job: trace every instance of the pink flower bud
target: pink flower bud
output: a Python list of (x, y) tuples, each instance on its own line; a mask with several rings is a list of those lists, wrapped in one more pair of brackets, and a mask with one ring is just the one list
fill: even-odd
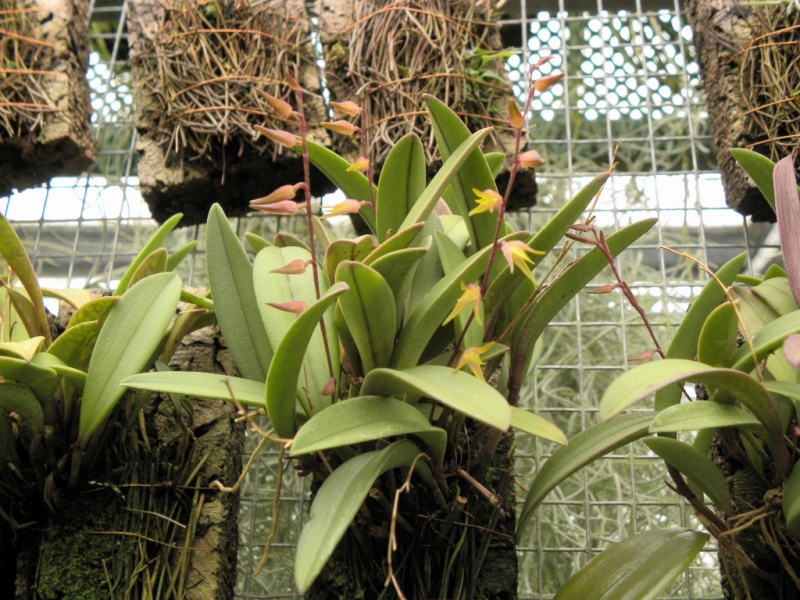
[(282, 118), (287, 119), (293, 116), (294, 111), (291, 105), (287, 102), (281, 99), (271, 95), (261, 90), (256, 90), (267, 102), (272, 109)]
[(305, 273), (307, 267), (311, 262), (311, 260), (294, 259), (282, 267), (269, 271), (273, 273), (289, 275), (301, 274)]
[(267, 204), (259, 204), (251, 203), (249, 207), (253, 210), (256, 210), (274, 215), (287, 216), (294, 216), (298, 210), (307, 208), (306, 207), (305, 203), (298, 204), (291, 200), (281, 200), (283, 201), (274, 202)]
[(324, 386), (320, 392), (320, 394), (324, 396), (328, 396), (334, 394), (336, 390), (336, 380), (332, 377), (326, 382)]
[(348, 121), (344, 120), (340, 120), (332, 122), (322, 122), (321, 125), (325, 128), (343, 135), (352, 135), (358, 131), (357, 127)]
[(545, 164), (544, 160), (539, 153), (535, 150), (528, 150), (519, 155), (519, 161), (521, 166), (525, 168), (536, 168), (541, 166)]
[(537, 92), (541, 93), (546, 91), (564, 77), (564, 73), (558, 73), (546, 76), (539, 79), (535, 82), (533, 87)]
[(513, 98), (508, 101), (509, 118), (509, 122), (514, 129), (521, 129), (524, 127), (525, 121), (523, 116), (520, 111), (516, 101)]
[(325, 214), (320, 218), (326, 218), (354, 213), (358, 212), (362, 206), (370, 204), (370, 202), (353, 200), (354, 199), (348, 199), (331, 207), (326, 214)]
[(284, 75), (285, 80), (290, 88), (291, 89), (296, 92), (301, 91), (301, 86), (293, 76), (287, 71)]
[(302, 184), (288, 185), (288, 184), (279, 187), (271, 193), (264, 197), (254, 200), (249, 203), (252, 205), (261, 205), (270, 204), (281, 201), (294, 199), (298, 190), (302, 188)]
[(282, 303), (274, 303), (270, 302), (266, 303), (267, 305), (282, 311), (296, 314), (300, 314), (308, 307), (305, 303), (301, 301), (294, 300)]
[(346, 101), (342, 102), (331, 102), (331, 106), (336, 110), (344, 114), (354, 117), (360, 114), (362, 109), (359, 105), (352, 101)]
[(297, 146), (300, 142), (295, 135), (287, 131), (270, 129), (255, 125), (254, 128), (272, 141), (280, 145), (290, 148)]

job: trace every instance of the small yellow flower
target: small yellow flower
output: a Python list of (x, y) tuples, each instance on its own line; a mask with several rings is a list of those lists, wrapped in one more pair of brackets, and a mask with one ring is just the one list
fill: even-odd
[(346, 170), (346, 171), (350, 172), (354, 171), (359, 172), (363, 172), (367, 171), (369, 166), (369, 160), (365, 157), (361, 156), (354, 161)]
[(340, 134), (349, 136), (352, 135), (358, 131), (357, 127), (348, 121), (344, 120), (338, 120), (333, 122), (322, 122), (321, 125), (325, 128)]
[(533, 250), (523, 242), (519, 240), (509, 241), (501, 240), (500, 245), (504, 256), (512, 274), (516, 265), (536, 286), (536, 282), (530, 269), (527, 263), (534, 263), (527, 254), (545, 254), (542, 252)]
[(485, 189), (484, 191), (480, 191), (473, 187), (473, 191), (477, 196), (476, 201), (478, 206), (469, 212), (469, 216), (485, 212), (492, 212), (502, 206), (503, 198), (496, 191), (489, 189)]
[(447, 316), (442, 325), (446, 324), (455, 318), (460, 313), (472, 307), (474, 317), (478, 324), (482, 326), (481, 315), (480, 317), (481, 295), (480, 288), (476, 285), (471, 283), (466, 285), (461, 281), (461, 288), (464, 292), (461, 296), (452, 312)]
[(354, 213), (358, 212), (362, 206), (370, 204), (370, 202), (353, 200), (354, 199), (349, 199), (331, 206), (321, 218), (326, 218)]
[(336, 110), (344, 114), (354, 117), (360, 114), (362, 109), (359, 105), (352, 101), (345, 101), (341, 102), (331, 102), (331, 106)]
[(455, 367), (454, 371), (459, 371), (466, 365), (477, 379), (485, 381), (481, 367), (484, 363), (481, 359), (481, 355), (489, 350), (494, 344), (494, 342), (490, 342), (480, 347), (470, 347), (463, 350)]

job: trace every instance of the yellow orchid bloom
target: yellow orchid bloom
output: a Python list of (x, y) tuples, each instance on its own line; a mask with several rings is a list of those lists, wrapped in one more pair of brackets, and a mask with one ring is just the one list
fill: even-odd
[(481, 359), (481, 355), (489, 350), (494, 344), (494, 342), (490, 342), (480, 347), (470, 347), (463, 350), (455, 367), (454, 371), (459, 371), (466, 365), (477, 379), (485, 381), (481, 367), (484, 363)]
[(480, 288), (476, 285), (471, 283), (466, 285), (461, 281), (461, 288), (464, 292), (461, 296), (452, 312), (447, 316), (442, 325), (446, 324), (455, 318), (460, 313), (472, 307), (474, 313), (474, 317), (478, 324), (482, 326), (480, 314), (481, 296)]
[(510, 241), (502, 240), (500, 244), (502, 251), (511, 272), (513, 273), (515, 266), (517, 267), (536, 285), (534, 277), (527, 263), (533, 263), (527, 253), (543, 255), (543, 252), (533, 250), (523, 242), (519, 240)]
[(348, 172), (356, 171), (357, 172), (363, 172), (367, 171), (369, 166), (369, 162), (367, 158), (363, 156), (361, 156), (354, 161), (346, 170)]
[(478, 206), (469, 212), (469, 216), (480, 213), (493, 211), (497, 209), (503, 204), (503, 198), (496, 191), (488, 189), (482, 191), (472, 188), (477, 197), (476, 201)]

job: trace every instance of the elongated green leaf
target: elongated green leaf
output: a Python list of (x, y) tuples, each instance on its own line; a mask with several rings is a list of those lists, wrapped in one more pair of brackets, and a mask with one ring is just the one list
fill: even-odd
[(88, 321), (69, 328), (55, 340), (48, 351), (68, 365), (85, 372), (88, 368), (89, 363), (101, 326), (100, 321)]
[(394, 295), (396, 306), (404, 301), (401, 292), (405, 281), (410, 272), (418, 262), (431, 249), (431, 241), (429, 237), (423, 246), (398, 250), (382, 256), (374, 262), (370, 266), (385, 279)]
[(711, 367), (696, 362), (683, 359), (666, 359), (645, 364), (624, 373), (608, 387), (600, 403), (600, 415), (603, 420), (609, 419), (659, 389), (672, 384), (687, 381), (714, 386), (730, 393), (750, 410), (766, 428), (768, 436), (767, 441), (775, 457), (782, 477), (787, 476), (789, 471), (789, 459), (783, 440), (783, 432), (779, 416), (775, 404), (766, 389), (757, 381), (745, 373), (732, 369), (723, 369)]
[(478, 148), (483, 139), (488, 135), (490, 128), (485, 128), (471, 135), (453, 151), (451, 155), (445, 160), (443, 165), (423, 192), (398, 229), (401, 230), (411, 226), (415, 223), (425, 221), (444, 191), (451, 182), (472, 151)]
[(325, 253), (330, 244), (336, 240), (336, 236), (333, 234), (328, 225), (324, 220), (316, 216), (312, 217), (313, 231), (314, 229), (316, 244), (317, 242)]
[(167, 260), (168, 254), (166, 248), (157, 248), (146, 257), (141, 263), (131, 278), (128, 286), (129, 288), (146, 277), (158, 273), (164, 273), (167, 269)]
[(177, 213), (164, 222), (148, 241), (123, 275), (112, 296), (121, 296), (128, 288), (132, 278), (139, 266), (145, 259), (149, 255), (163, 244), (171, 231), (175, 228), (182, 217), (182, 213)]
[[(519, 392), (535, 344), (541, 334), (558, 312), (601, 271), (609, 264), (605, 256), (599, 249), (595, 248), (589, 252), (564, 270), (560, 275), (538, 299), (526, 318), (522, 319), (512, 338), (511, 353), (513, 359), (509, 379), (509, 389), (513, 396)], [(623, 228), (606, 239), (611, 255), (616, 256), (652, 228), (657, 219), (646, 219)]]
[(400, 139), (388, 154), (381, 172), (376, 200), (377, 218), (377, 236), (379, 242), (384, 242), (388, 235), (398, 232), (407, 215), (425, 189), (426, 183), (426, 167), (424, 149), (419, 137), (412, 132)]
[[(14, 412), (19, 414), (25, 421), (31, 431), (31, 441), (29, 449), (31, 456), (31, 460), (38, 460), (34, 455), (42, 437), (44, 422), (42, 410), (34, 394), (25, 386), (3, 381), (0, 385), (0, 412), (5, 413)], [(0, 417), (5, 420), (5, 415)]]
[(57, 373), (50, 368), (37, 365), (22, 359), (0, 356), (0, 377), (18, 382), (29, 387), (42, 404), (53, 405), (52, 397), (58, 384), (59, 380)]
[(52, 340), (44, 306), (43, 297), (34, 268), (20, 239), (11, 225), (2, 213), (0, 213), (0, 253), (24, 287), (33, 306), (39, 328), (36, 334), (45, 337), (45, 344), (49, 345)]
[(409, 274), (408, 293), (405, 308), (406, 314), (412, 314), (428, 293), (442, 278), (444, 274), (438, 255), (438, 251), (436, 245), (432, 243), (434, 231), (443, 231), (440, 219), (436, 213), (432, 212), (427, 218), (418, 239), (421, 244), (427, 245), (431, 242), (429, 251), (417, 264), (413, 271)]
[(629, 538), (611, 547), (593, 558), (561, 587), (553, 600), (652, 600), (660, 596), (670, 583), (689, 567), (709, 538), (708, 534), (685, 529), (666, 529), (645, 532)]
[[(784, 340), (791, 334), (800, 332), (800, 311), (796, 311), (778, 318), (763, 327), (752, 339), (752, 344), (755, 350), (757, 360), (761, 361), (769, 354), (781, 348)], [(733, 358), (733, 368), (740, 371), (751, 372), (755, 367), (749, 344), (744, 344), (737, 351)]]
[(244, 236), (253, 251), (257, 254), (264, 248), (269, 247), (273, 245), (272, 243), (260, 236), (254, 233), (250, 232), (245, 232)]
[[(355, 171), (347, 171), (350, 163), (333, 152), (318, 144), (308, 140), (307, 144), (309, 159), (332, 183), (344, 193), (347, 198), (362, 201), (371, 201), (370, 182), (362, 173)], [(375, 212), (372, 208), (365, 205), (359, 210), (359, 214), (373, 233), (377, 232)], [(372, 184), (373, 194), (377, 194), (377, 187)]]
[(746, 149), (736, 148), (730, 150), (731, 154), (753, 180), (758, 188), (764, 196), (770, 206), (775, 212), (775, 196), (773, 182), (773, 171), (775, 167), (775, 163), (768, 158), (756, 152)]
[(710, 401), (699, 401), (671, 406), (658, 413), (650, 428), (650, 433), (671, 433), (728, 427), (755, 427), (760, 425), (759, 420), (750, 412), (736, 406)]
[(733, 357), (736, 351), (739, 326), (738, 318), (731, 302), (726, 302), (713, 310), (704, 323), (698, 341), (697, 349), (698, 361), (711, 366), (727, 368), (731, 366)]
[(345, 261), (339, 264), (336, 274), (336, 282), (343, 282), (349, 287), (349, 291), (341, 297), (339, 304), (351, 335), (358, 349), (364, 374), (368, 373), (375, 368), (387, 366), (391, 357), (395, 335), (396, 313), (394, 296), (390, 286), (377, 271), (360, 263), (352, 261)]
[(411, 247), (424, 226), (424, 223), (415, 223), (415, 224), (396, 233), (374, 248), (370, 254), (361, 261), (366, 265), (370, 266), (376, 261), (387, 254), (393, 252)]
[(125, 378), (121, 384), (126, 387), (157, 392), (176, 394), (181, 394), (186, 396), (217, 399), (231, 402), (235, 400), (244, 404), (264, 409), (265, 387), (264, 383), (217, 374), (173, 371), (158, 372), (142, 373)]
[(518, 534), (525, 529), (536, 509), (550, 492), (571, 475), (596, 459), (622, 446), (646, 435), (655, 413), (648, 414), (622, 415), (610, 421), (592, 426), (569, 440), (567, 445), (557, 449), (544, 464), (537, 474), (531, 486), (520, 515), (517, 530)]
[(568, 443), (565, 435), (556, 425), (536, 414), (520, 408), (511, 406), (511, 427), (518, 430), (564, 445)]
[(181, 286), (180, 278), (172, 273), (162, 273), (148, 277), (129, 289), (111, 309), (97, 339), (88, 370), (81, 408), (78, 440), (81, 445), (85, 446), (92, 434), (106, 419), (126, 389), (119, 385), (127, 377), (139, 372), (148, 364), (174, 314), (180, 296)]
[(211, 299), (192, 293), (185, 289), (182, 289), (180, 297), (180, 301), (200, 307), (209, 310), (214, 310), (214, 304)]
[(466, 373), (439, 366), (423, 365), (405, 369), (401, 371), (393, 369), (375, 369), (365, 377), (361, 390), (363, 395), (389, 396), (399, 393), (407, 393), (416, 394), (433, 399), (469, 417), (505, 432), (511, 424), (511, 411), (506, 399), (488, 384)]
[(57, 289), (53, 288), (42, 288), (42, 292), (45, 297), (56, 298), (69, 304), (73, 309), (78, 310), (85, 304), (92, 300), (92, 294), (89, 290), (72, 288)]
[(213, 299), (217, 307), (216, 314), (220, 329), (236, 366), (244, 378), (258, 381), (265, 381), (273, 352), (262, 322), (253, 284), (253, 268), (242, 246), (219, 205), (215, 203), (210, 210), (206, 229), (207, 261), (208, 277)]
[(119, 296), (111, 296), (94, 299), (88, 302), (75, 312), (66, 327), (71, 328), (83, 323), (93, 321), (103, 322), (111, 309), (119, 299)]
[(764, 275), (763, 282), (773, 278), (787, 277), (786, 271), (780, 266), (776, 264), (771, 264), (768, 268)]
[(444, 430), (431, 425), (421, 412), (404, 402), (390, 398), (374, 396), (363, 396), (340, 402), (313, 417), (301, 427), (294, 439), (291, 448), (292, 457), (323, 450), (401, 435), (413, 434), (423, 440), (431, 450), (434, 464), (441, 468), (446, 447), (447, 435)]
[(58, 375), (69, 381), (80, 391), (84, 389), (86, 378), (86, 374), (83, 370), (76, 369), (68, 365), (56, 356), (48, 352), (39, 352), (33, 358), (31, 363), (54, 370)]
[(727, 482), (722, 474), (706, 455), (692, 446), (671, 438), (661, 437), (643, 440), (648, 447), (666, 462), (688, 477), (700, 490), (708, 496), (717, 507), (727, 515), (731, 515), (733, 510), (730, 493)]
[(364, 235), (354, 240), (344, 239), (338, 239), (332, 242), (326, 251), (325, 258), (325, 264), (328, 281), (333, 282), (335, 279), (336, 269), (341, 262), (346, 260), (351, 261), (362, 261), (372, 250), (374, 246), (374, 238), (369, 235)]
[[(278, 436), (288, 438), (295, 434), (295, 417), (296, 391), (306, 351), (323, 315), (336, 299), (349, 289), (345, 283), (335, 283), (319, 300), (305, 309), (295, 320), (286, 333), (276, 350), (266, 381), (266, 405), (270, 420)], [(309, 417), (320, 411), (329, 403), (312, 406), (306, 401), (303, 406)]]
[(277, 232), (273, 239), (273, 245), (279, 248), (285, 248), (294, 247), (303, 249), (310, 253), (310, 249), (307, 243), (296, 236), (287, 232)]
[(795, 535), (800, 535), (800, 463), (796, 463), (791, 472), (784, 485), (782, 497), (782, 511), (788, 527)]
[(775, 311), (779, 317), (798, 310), (798, 304), (794, 299), (787, 276), (767, 278), (751, 290), (756, 295)]
[(35, 307), (25, 294), (13, 289), (7, 289), (6, 292), (9, 296), (11, 300), (13, 308), (17, 316), (21, 321), (26, 332), (29, 337), (45, 337), (40, 334), (40, 329)]
[(167, 262), (166, 269), (168, 271), (174, 271), (180, 264), (197, 246), (197, 240), (193, 240), (179, 248), (169, 255)]
[(6, 356), (30, 361), (43, 345), (44, 340), (44, 336), (38, 336), (24, 341), (14, 342), (0, 342), (0, 356)]
[(491, 171), (493, 178), (496, 178), (499, 174), (503, 166), (505, 159), (505, 154), (501, 152), (486, 152), (484, 156)]
[[(474, 189), (481, 191), (488, 189), (497, 192), (494, 177), (485, 157), (479, 148), (475, 147), (468, 155), (450, 183), (453, 194), (449, 204), (452, 211), (462, 217), (468, 229), (475, 251), (490, 245), (493, 241), (498, 216), (490, 212), (476, 214), (470, 217), (468, 213), (476, 206)], [(469, 130), (459, 117), (447, 105), (430, 95), (424, 95), (436, 139), (444, 162), (471, 136)]]
[[(703, 325), (710, 313), (726, 299), (724, 291), (715, 280), (711, 279), (706, 284), (701, 292), (691, 305), (674, 336), (666, 354), (666, 358), (674, 358), (693, 359), (696, 354), (699, 335)], [(746, 254), (742, 253), (729, 261), (718, 270), (715, 274), (725, 286), (730, 286), (741, 269), (746, 258)], [(659, 410), (680, 403), (681, 391), (677, 385), (659, 390), (656, 394), (655, 407)]]

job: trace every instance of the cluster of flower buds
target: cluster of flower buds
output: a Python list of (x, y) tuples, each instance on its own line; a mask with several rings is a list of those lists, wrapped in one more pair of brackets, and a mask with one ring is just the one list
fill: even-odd
[(293, 185), (285, 185), (278, 188), (271, 193), (264, 197), (251, 201), (249, 206), (252, 210), (256, 210), (274, 215), (285, 216), (294, 216), (298, 210), (307, 208), (306, 203), (298, 203), (294, 201), (296, 194), (305, 187), (305, 183), (300, 183)]

